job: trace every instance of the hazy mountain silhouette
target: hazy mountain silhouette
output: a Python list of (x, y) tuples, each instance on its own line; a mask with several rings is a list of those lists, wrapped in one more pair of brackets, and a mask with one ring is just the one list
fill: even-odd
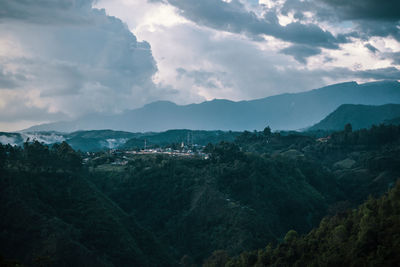
[(347, 123), (351, 123), (353, 129), (369, 128), (373, 125), (378, 125), (382, 123), (390, 123), (394, 119), (400, 117), (400, 104), (389, 104), (378, 106), (362, 105), (344, 104), (337, 109), (320, 122), (309, 129), (312, 130), (342, 130)]
[(65, 132), (80, 130), (109, 129), (134, 132), (153, 131), (162, 131), (170, 129), (235, 130), (262, 130), (267, 124), (273, 129), (281, 129), (290, 130), (304, 128), (316, 124), (341, 105), (346, 104), (380, 105), (391, 103), (400, 103), (400, 83), (396, 81), (383, 81), (371, 83), (359, 84), (355, 82), (341, 83), (301, 93), (284, 94), (248, 101), (235, 102), (227, 100), (217, 100), (207, 101), (199, 104), (179, 105), (166, 101), (153, 102), (141, 108), (130, 110), (118, 115), (108, 115), (96, 114), (83, 117), (73, 121), (51, 123), (36, 126), (26, 129), (30, 131), (47, 131), (51, 130)]

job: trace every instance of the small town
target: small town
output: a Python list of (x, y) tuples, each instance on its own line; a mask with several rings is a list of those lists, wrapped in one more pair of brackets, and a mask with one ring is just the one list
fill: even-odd
[(124, 166), (128, 164), (129, 160), (133, 160), (136, 156), (153, 155), (164, 155), (174, 157), (185, 158), (199, 158), (205, 160), (209, 158), (209, 154), (202, 151), (206, 147), (195, 144), (186, 144), (183, 142), (177, 147), (167, 147), (147, 148), (146, 144), (142, 149), (131, 150), (117, 149), (111, 149), (107, 151), (95, 152), (86, 152), (83, 160), (83, 164), (87, 164), (90, 162), (99, 162), (102, 164), (108, 163), (107, 164)]

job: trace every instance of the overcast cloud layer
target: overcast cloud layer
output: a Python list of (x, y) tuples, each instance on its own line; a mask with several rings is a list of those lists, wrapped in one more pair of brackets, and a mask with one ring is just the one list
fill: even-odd
[(246, 0), (101, 0), (94, 2), (90, 0), (2, 0), (0, 4), (0, 130), (18, 130), (37, 123), (64, 120), (95, 112), (113, 113), (138, 107), (155, 100), (165, 99), (184, 104), (218, 98), (237, 100), (259, 98), (281, 93), (304, 91), (337, 82), (355, 80), (359, 82), (386, 79), (400, 80), (400, 2), (393, 0), (382, 1), (376, 0), (353, 1), (331, 0)]

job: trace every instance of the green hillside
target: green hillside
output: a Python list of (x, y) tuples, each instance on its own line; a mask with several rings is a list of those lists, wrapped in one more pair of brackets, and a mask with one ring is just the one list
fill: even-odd
[(1, 146), (2, 161), (0, 181), (0, 254), (9, 259), (15, 259), (27, 266), (158, 266), (167, 266), (172, 265), (172, 261), (163, 247), (156, 240), (153, 235), (139, 226), (134, 218), (126, 213), (97, 189), (87, 178), (89, 174), (81, 167), (79, 156), (64, 143), (49, 150), (38, 143), (26, 144), (24, 150)]
[(346, 104), (339, 107), (334, 111), (330, 114), (324, 119), (318, 123), (308, 129), (309, 130), (339, 130), (343, 129), (346, 124), (350, 123), (354, 129), (370, 128), (373, 125), (377, 125), (383, 123), (400, 116), (400, 104), (389, 104), (378, 106), (360, 105), (356, 105)]
[[(371, 196), (380, 197), (400, 178), (400, 126), (382, 125), (354, 131), (348, 127), (344, 130), (331, 133), (328, 138), (314, 138), (312, 134), (288, 133), (274, 133), (268, 128), (261, 132), (243, 132), (233, 141), (207, 145), (203, 152), (209, 157), (177, 156), (162, 154), (138, 154), (120, 151), (85, 154), (84, 165), (80, 153), (76, 152), (65, 142), (48, 147), (38, 142), (25, 142), (23, 147), (0, 146), (0, 253), (9, 263), (14, 260), (28, 266), (168, 266), (176, 266), (180, 261), (184, 266), (199, 265), (216, 250), (218, 255), (229, 255), (233, 261), (244, 251), (254, 251), (270, 243), (281, 244), (297, 235), (292, 231), (285, 237), (290, 229), (302, 235), (317, 227), (324, 216), (346, 214)], [(291, 262), (291, 258), (282, 249), (282, 262)], [(323, 251), (325, 246), (315, 243), (312, 251)]]
[(357, 209), (351, 210), (323, 219), (318, 227), (307, 234), (300, 236), (296, 231), (291, 230), (285, 235), (284, 242), (276, 246), (270, 244), (264, 249), (259, 249), (258, 251), (244, 252), (237, 257), (230, 258), (225, 251), (217, 251), (204, 262), (203, 267), (216, 266), (243, 267), (262, 266), (398, 266), (400, 262), (400, 182), (396, 186), (381, 198), (377, 199), (370, 198)]

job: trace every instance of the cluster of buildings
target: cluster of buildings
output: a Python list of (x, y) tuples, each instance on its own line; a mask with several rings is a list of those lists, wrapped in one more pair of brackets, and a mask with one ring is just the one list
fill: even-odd
[(124, 153), (130, 154), (133, 155), (141, 155), (156, 154), (160, 154), (173, 156), (184, 157), (200, 157), (204, 159), (208, 159), (208, 154), (203, 152), (200, 150), (194, 150), (186, 148), (180, 149), (178, 150), (170, 148), (152, 148), (150, 149), (143, 149), (138, 151), (132, 150), (134, 151), (125, 151)]
[(115, 165), (120, 165), (124, 166), (124, 165), (128, 164), (129, 160), (132, 156), (139, 155), (166, 155), (174, 157), (185, 157), (190, 158), (190, 157), (194, 158), (195, 157), (203, 159), (209, 159), (209, 154), (202, 151), (204, 147), (196, 146), (189, 147), (182, 145), (179, 149), (174, 149), (169, 147), (165, 148), (146, 148), (139, 150), (119, 150), (113, 149), (107, 152), (115, 157), (114, 161), (110, 164)]

